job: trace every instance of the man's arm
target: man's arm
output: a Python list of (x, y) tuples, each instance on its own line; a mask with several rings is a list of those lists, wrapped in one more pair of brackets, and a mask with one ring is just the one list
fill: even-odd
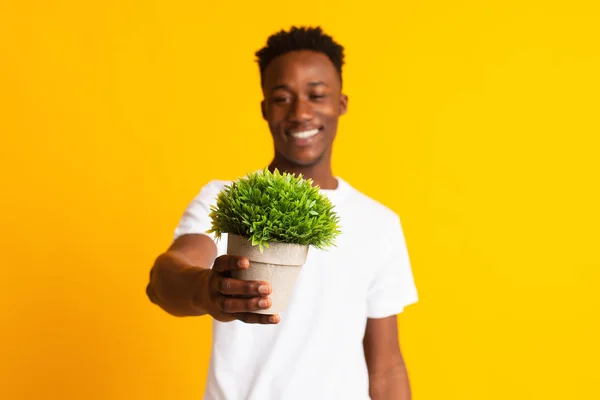
[(217, 249), (212, 239), (204, 235), (183, 235), (174, 242), (167, 251), (157, 258), (151, 272), (150, 281), (146, 289), (147, 294), (150, 300), (172, 315), (177, 316), (197, 316), (207, 314), (208, 310), (202, 309), (201, 304), (206, 304), (206, 299), (199, 299), (198, 296), (208, 295), (209, 268), (213, 263), (217, 255)]
[(275, 324), (279, 322), (279, 316), (253, 313), (253, 311), (267, 309), (273, 304), (269, 296), (272, 289), (268, 282), (236, 280), (230, 277), (231, 271), (249, 268), (249, 260), (243, 257), (225, 255), (217, 257), (217, 247), (209, 236), (197, 234), (188, 234), (178, 237), (168, 250), (157, 258), (150, 274), (150, 281), (146, 288), (146, 293), (150, 300), (172, 315), (181, 317), (190, 316), (198, 316), (208, 314), (220, 322), (228, 322), (238, 320), (248, 323)]
[(369, 394), (372, 400), (411, 400), (411, 393), (408, 375), (398, 341), (397, 316), (392, 316), (387, 318), (375, 319), (368, 319), (363, 343), (369, 376)]

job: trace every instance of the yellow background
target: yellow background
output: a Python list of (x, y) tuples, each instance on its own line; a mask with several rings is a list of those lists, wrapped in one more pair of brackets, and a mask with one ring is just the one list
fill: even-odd
[(410, 371), (415, 399), (599, 399), (598, 296), (600, 219), (599, 172), (600, 14), (595, 2), (497, 1), (352, 2), (344, 1), (264, 2), (149, 1), (1, 1), (0, 6), (0, 170), (1, 178), (0, 399), (199, 399), (203, 390), (210, 346), (209, 318), (176, 319), (151, 305), (143, 292), (154, 257), (166, 248), (182, 211), (209, 178), (230, 179), (269, 162), (272, 142), (259, 112), (260, 88), (253, 54), (271, 33), (294, 24), (320, 24), (346, 47), (345, 89), (350, 98), (349, 114), (342, 119), (334, 160), (335, 173), (401, 214), (421, 300), (400, 316), (401, 341)]

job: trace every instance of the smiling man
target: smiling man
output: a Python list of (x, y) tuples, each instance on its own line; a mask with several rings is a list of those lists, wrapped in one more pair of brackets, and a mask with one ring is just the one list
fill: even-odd
[(175, 231), (175, 238), (169, 249), (158, 257), (152, 269), (147, 290), (150, 300), (175, 317), (209, 315), (213, 318), (212, 350), (205, 399), (241, 400), (336, 399), (350, 400), (381, 399), (407, 400), (411, 398), (408, 375), (398, 341), (397, 316), (408, 305), (418, 300), (400, 219), (396, 213), (352, 187), (349, 183), (332, 173), (331, 156), (339, 119), (347, 110), (348, 98), (342, 91), (343, 48), (319, 28), (294, 28), (271, 35), (264, 48), (257, 52), (263, 96), (261, 110), (273, 137), (274, 155), (269, 168), (303, 175), (313, 180), (334, 204), (341, 221), (342, 231), (334, 248), (324, 251), (312, 249), (299, 277), (287, 310), (280, 315), (255, 314), (251, 311), (270, 308), (271, 285), (267, 282), (246, 282), (230, 278), (231, 270), (249, 268), (248, 259), (226, 255), (226, 239), (215, 243), (214, 237), (205, 233), (211, 226), (209, 213), (219, 191), (231, 182), (214, 180), (205, 184), (185, 211)]

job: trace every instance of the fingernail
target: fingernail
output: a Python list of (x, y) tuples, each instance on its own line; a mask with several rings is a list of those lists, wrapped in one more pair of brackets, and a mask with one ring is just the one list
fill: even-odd
[(244, 259), (240, 260), (239, 259), (237, 263), (238, 267), (242, 268), (246, 268), (247, 266), (247, 261)]
[(259, 307), (264, 308), (266, 308), (268, 305), (268, 300), (266, 299), (261, 299), (258, 303)]
[(258, 289), (259, 293), (266, 294), (268, 294), (270, 292), (269, 287), (268, 285), (260, 285)]
[(277, 317), (273, 315), (269, 317), (269, 322), (273, 323), (277, 323)]

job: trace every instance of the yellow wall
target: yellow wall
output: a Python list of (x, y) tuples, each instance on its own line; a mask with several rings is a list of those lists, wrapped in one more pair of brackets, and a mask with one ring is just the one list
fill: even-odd
[(402, 215), (421, 301), (400, 317), (402, 346), (410, 369), (415, 399), (598, 399), (598, 357), (599, 211), (599, 132), (600, 54), (597, 6), (577, 1), (436, 1), (391, 3), (334, 1), (256, 2), (154, 1), (7, 1), (0, 3), (0, 166), (1, 181), (0, 399), (199, 399), (204, 386), (210, 340), (209, 319), (173, 319), (149, 304), (143, 292), (152, 260), (168, 245), (181, 211), (209, 178), (232, 178), (268, 163), (271, 152), (270, 137), (259, 113), (260, 90), (253, 55), (271, 32), (294, 24), (320, 24), (347, 47), (345, 87), (351, 99), (349, 113), (342, 120), (335, 158), (335, 172)]

